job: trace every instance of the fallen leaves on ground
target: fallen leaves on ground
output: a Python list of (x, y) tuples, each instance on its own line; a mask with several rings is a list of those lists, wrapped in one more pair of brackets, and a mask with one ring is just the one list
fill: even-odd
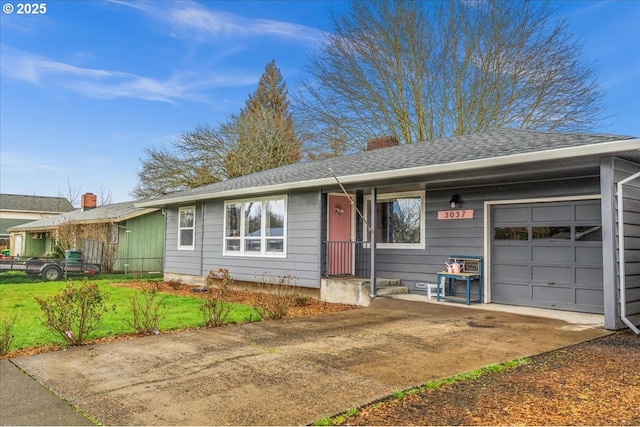
[(640, 337), (626, 331), (533, 357), (531, 364), (521, 366), (515, 369), (485, 375), (477, 379), (411, 394), (399, 399), (390, 399), (362, 408), (356, 415), (346, 419), (346, 425), (568, 425), (640, 425)]

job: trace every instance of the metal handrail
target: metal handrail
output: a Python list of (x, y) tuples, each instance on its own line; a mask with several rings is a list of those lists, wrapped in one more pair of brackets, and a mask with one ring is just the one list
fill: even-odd
[(368, 277), (370, 274), (370, 246), (368, 242), (358, 241), (324, 241), (323, 245), (325, 265), (324, 266), (324, 276), (338, 276), (349, 275), (361, 277)]

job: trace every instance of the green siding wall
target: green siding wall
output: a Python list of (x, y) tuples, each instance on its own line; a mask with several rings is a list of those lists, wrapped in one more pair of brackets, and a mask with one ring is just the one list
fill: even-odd
[(117, 261), (114, 267), (115, 270), (144, 271), (163, 271), (164, 240), (165, 238), (164, 232), (165, 228), (164, 221), (164, 215), (160, 211), (138, 217), (119, 223), (119, 239)]

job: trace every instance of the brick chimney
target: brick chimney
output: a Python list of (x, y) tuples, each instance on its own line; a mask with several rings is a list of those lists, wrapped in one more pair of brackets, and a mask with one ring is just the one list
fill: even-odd
[(367, 151), (378, 150), (376, 149), (391, 147), (400, 145), (398, 139), (394, 136), (383, 136), (385, 137), (374, 138), (369, 140), (367, 144)]
[(95, 194), (91, 193), (86, 193), (82, 195), (81, 204), (81, 208), (83, 211), (95, 208), (97, 207), (97, 197)]

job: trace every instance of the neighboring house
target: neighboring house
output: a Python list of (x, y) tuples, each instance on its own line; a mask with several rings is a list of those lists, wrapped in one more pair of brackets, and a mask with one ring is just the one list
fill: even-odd
[(18, 256), (22, 255), (21, 249), (22, 243), (19, 237), (17, 242), (12, 240), (7, 229), (12, 227), (59, 214), (65, 212), (72, 211), (74, 208), (70, 202), (65, 198), (61, 197), (55, 197), (30, 195), (0, 194), (0, 250), (9, 249), (12, 256)]
[[(136, 205), (166, 209), (165, 278), (200, 283), (210, 270), (226, 267), (236, 280), (254, 281), (292, 275), (299, 286), (320, 289), (324, 277), (348, 275), (397, 279), (413, 293), (426, 292), (421, 283), (435, 281), (449, 255), (471, 255), (484, 257), (484, 302), (604, 314), (604, 327), (613, 330), (640, 323), (640, 207), (640, 138), (591, 134), (554, 133), (520, 130), (503, 130), (385, 148), (311, 162), (294, 164), (185, 191)], [(622, 205), (624, 232), (619, 236), (616, 184), (624, 179)], [(363, 222), (356, 210), (371, 219), (371, 199), (376, 199), (374, 221)], [(373, 229), (377, 248), (371, 257), (368, 225)], [(344, 195), (332, 172), (338, 177), (354, 203)], [(618, 254), (617, 246), (626, 243), (625, 252)], [(385, 144), (385, 139), (373, 141), (372, 146)], [(627, 263), (617, 262), (624, 254)]]
[(126, 202), (95, 207), (95, 195), (83, 195), (83, 204), (81, 209), (10, 228), (12, 235), (23, 235), (24, 246), (23, 250), (25, 255), (41, 257), (54, 251), (55, 242), (63, 240), (67, 242), (66, 249), (81, 250), (85, 258), (95, 262), (101, 262), (107, 271), (162, 271), (165, 236), (164, 232), (165, 222), (161, 209), (136, 207), (134, 202)]

